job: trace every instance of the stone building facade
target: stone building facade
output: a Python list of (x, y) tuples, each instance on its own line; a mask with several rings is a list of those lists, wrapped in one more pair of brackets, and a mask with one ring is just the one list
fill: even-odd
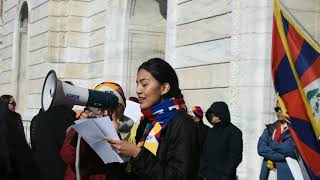
[[(103, 81), (114, 81), (122, 85), (128, 97), (135, 95), (135, 79), (137, 68), (142, 62), (152, 57), (163, 57), (176, 69), (180, 80), (180, 84), (188, 106), (199, 105), (206, 109), (213, 101), (222, 100), (228, 102), (232, 116), (232, 121), (243, 131), (244, 147), (244, 158), (238, 170), (239, 179), (257, 179), (259, 174), (261, 159), (257, 154), (256, 145), (265, 124), (275, 121), (272, 109), (275, 100), (271, 77), (271, 47), (272, 15), (273, 5), (271, 0), (131, 0), (0, 0), (0, 94), (13, 94), (18, 103), (17, 111), (21, 113), (27, 127), (31, 118), (39, 111), (42, 85), (47, 72), (51, 69), (55, 69), (60, 79), (73, 81), (77, 86), (91, 88)], [(282, 0), (282, 2), (309, 33), (316, 42), (320, 42), (320, 0)]]

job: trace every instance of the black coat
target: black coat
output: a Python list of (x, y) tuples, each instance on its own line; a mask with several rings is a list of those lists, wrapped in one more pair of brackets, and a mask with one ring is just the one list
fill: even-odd
[[(171, 121), (161, 132), (161, 140), (157, 152), (157, 156), (155, 156), (148, 150), (143, 147), (137, 157), (130, 161), (133, 167), (133, 171), (136, 177), (135, 179), (144, 180), (192, 180), (197, 179), (199, 164), (199, 148), (197, 134), (197, 130), (191, 117), (186, 112), (178, 112)], [(139, 142), (146, 125), (145, 121), (140, 124), (137, 133), (136, 142)]]
[(36, 150), (36, 144), (37, 146), (36, 139), (36, 127), (37, 123), (39, 120), (40, 116), (43, 112), (42, 109), (40, 109), (38, 114), (32, 118), (34, 119), (31, 120), (30, 127), (30, 142), (32, 151), (35, 152)]
[(201, 153), (203, 151), (203, 147), (205, 143), (207, 137), (207, 133), (209, 129), (209, 126), (205, 125), (202, 120), (201, 121), (195, 124), (197, 128), (198, 134), (198, 139), (200, 150)]
[(242, 137), (242, 133), (240, 129), (239, 129), (230, 122), (230, 116), (228, 108), (224, 103), (218, 105), (218, 107), (212, 105), (207, 111), (206, 116), (210, 118), (210, 113), (214, 114), (214, 115), (219, 117), (221, 121), (208, 130), (207, 137), (201, 156), (200, 165), (200, 174), (204, 177), (209, 180), (236, 180), (236, 170), (237, 166), (241, 163), (242, 159), (243, 145)]
[(7, 108), (7, 104), (3, 105), (2, 103), (0, 106), (0, 159), (0, 180), (16, 180), (31, 179), (38, 180), (39, 178), (35, 163), (32, 154), (31, 150), (25, 138), (22, 123), (21, 118), (19, 114), (14, 112), (10, 112)]
[(58, 106), (51, 109), (45, 112), (41, 112), (32, 120), (35, 121), (32, 126), (33, 130), (32, 135), (32, 143), (34, 150), (34, 155), (42, 177), (42, 180), (57, 180), (64, 179), (65, 169), (66, 171), (66, 166), (64, 162), (60, 156), (60, 150), (63, 144), (66, 133), (67, 128), (72, 125), (75, 119), (75, 112), (68, 108), (62, 106)]

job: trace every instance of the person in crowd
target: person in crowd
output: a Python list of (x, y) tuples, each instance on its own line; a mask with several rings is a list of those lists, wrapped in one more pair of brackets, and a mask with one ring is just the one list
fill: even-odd
[(199, 140), (200, 152), (202, 152), (203, 145), (205, 142), (207, 134), (207, 132), (209, 128), (208, 126), (204, 124), (203, 119), (204, 114), (203, 111), (200, 106), (194, 106), (190, 109), (192, 109), (193, 116), (192, 117), (195, 123), (198, 128), (198, 134)]
[(15, 111), (16, 109), (16, 105), (17, 105), (15, 100), (12, 95), (5, 94), (0, 97), (0, 102), (4, 102), (3, 103), (8, 105), (9, 112), (10, 111), (14, 113), (10, 113), (14, 116), (15, 116), (15, 119), (17, 119), (17, 126), (20, 133), (24, 133), (23, 134), (25, 137), (24, 127), (21, 119), (22, 119), (20, 114)]
[[(68, 132), (66, 137), (62, 148), (60, 154), (62, 158), (67, 165), (67, 169), (65, 173), (64, 180), (73, 180), (77, 179), (77, 176), (85, 180), (108, 180), (112, 179), (108, 172), (111, 168), (116, 169), (105, 164), (92, 148), (83, 140), (72, 127)], [(86, 107), (82, 114), (82, 118), (92, 118), (108, 116), (112, 119), (112, 123), (117, 132), (119, 133), (119, 126), (120, 122), (123, 118), (123, 114), (126, 104), (125, 105), (126, 100), (122, 89), (120, 85), (112, 82), (104, 82), (93, 88), (96, 90), (110, 92), (107, 101), (110, 106), (108, 107), (102, 108)], [(76, 156), (77, 149), (79, 152), (79, 157)], [(76, 163), (78, 158), (79, 164)], [(124, 170), (124, 167), (120, 168), (120, 165), (119, 168)]]
[(292, 174), (286, 162), (285, 158), (287, 157), (296, 158), (295, 153), (295, 146), (292, 138), (289, 132), (289, 123), (283, 114), (281, 109), (278, 105), (274, 109), (276, 113), (278, 120), (272, 124), (267, 125), (259, 139), (258, 144), (258, 151), (259, 155), (263, 157), (263, 160), (260, 175), (260, 180), (268, 180), (270, 170), (276, 171), (277, 179), (281, 180), (283, 179), (290, 180), (294, 179)]
[[(68, 105), (51, 106), (47, 111), (40, 110), (38, 114), (34, 117), (32, 121), (31, 133), (31, 138), (33, 153), (39, 170), (41, 175), (41, 180), (52, 180), (63, 179), (66, 166), (64, 162), (61, 158), (59, 153), (63, 143), (66, 133), (67, 128), (73, 124), (76, 119), (76, 113), (72, 110), (73, 106)], [(65, 82), (73, 85), (70, 81)]]
[(36, 123), (38, 120), (40, 116), (43, 112), (43, 109), (41, 108), (38, 113), (38, 114), (35, 115), (32, 119), (30, 125), (30, 140), (32, 152), (35, 153), (36, 151), (36, 144), (37, 146), (36, 139), (35, 135), (36, 133)]
[[(204, 114), (203, 111), (200, 106), (194, 106), (191, 108), (191, 112), (189, 113), (193, 119), (197, 128), (198, 132), (197, 131), (198, 137), (198, 139), (200, 151), (201, 152), (203, 151), (203, 147), (206, 139), (208, 128), (209, 130), (209, 126), (205, 125), (203, 122), (203, 118)], [(198, 180), (202, 180), (203, 179), (200, 175), (198, 178)], [(199, 153), (199, 157), (200, 159), (200, 155)]]
[(31, 150), (25, 138), (23, 131), (19, 128), (21, 121), (21, 117), (14, 112), (10, 109), (10, 105), (2, 99), (0, 102), (0, 180), (23, 180), (27, 179), (40, 180), (32, 154)]
[(208, 180), (236, 180), (236, 170), (242, 159), (243, 145), (242, 134), (241, 130), (231, 123), (231, 120), (229, 110), (227, 104), (224, 102), (218, 101), (220, 102), (214, 102), (207, 111), (206, 116), (207, 120), (214, 126), (208, 130), (207, 136), (201, 157), (200, 164), (200, 175)]
[(140, 105), (144, 118), (140, 123), (134, 138), (136, 144), (125, 141), (107, 138), (107, 140), (112, 146), (118, 154), (131, 157), (127, 169), (132, 179), (147, 180), (151, 179), (156, 180), (193, 180), (197, 178), (198, 166), (198, 158), (199, 150), (194, 123), (191, 117), (187, 114), (184, 100), (179, 85), (177, 76), (173, 68), (164, 60), (157, 58), (153, 58), (143, 63), (138, 69), (136, 82), (137, 86), (136, 91), (140, 101)]

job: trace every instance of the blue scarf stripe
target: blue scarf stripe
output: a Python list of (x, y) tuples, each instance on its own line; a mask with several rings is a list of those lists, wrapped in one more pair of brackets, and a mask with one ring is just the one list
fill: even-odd
[[(148, 130), (151, 130), (155, 124), (154, 121), (158, 122), (161, 126), (163, 128), (170, 122), (175, 114), (179, 111), (186, 111), (183, 99), (182, 100), (181, 104), (176, 104), (174, 98), (170, 99), (169, 99), (159, 104), (152, 107), (151, 108), (149, 111), (151, 110), (153, 116), (149, 117), (145, 114), (151, 114), (149, 113), (144, 113), (145, 117), (149, 119), (150, 122), (147, 124), (143, 137), (142, 141), (143, 141), (147, 138), (148, 134)], [(159, 143), (160, 142), (158, 138), (159, 138), (159, 135), (157, 139)], [(158, 135), (162, 132), (160, 131)]]

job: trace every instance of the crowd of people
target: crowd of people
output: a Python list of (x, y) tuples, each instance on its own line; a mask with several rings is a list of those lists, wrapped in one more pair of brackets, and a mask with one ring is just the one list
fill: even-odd
[[(107, 99), (109, 106), (101, 108), (87, 106), (77, 117), (71, 106), (65, 105), (55, 106), (46, 111), (40, 109), (38, 114), (31, 121), (30, 130), (31, 148), (27, 143), (24, 132), (21, 117), (15, 110), (16, 103), (11, 95), (1, 95), (0, 100), (0, 180), (19, 180), (23, 179), (44, 180), (115, 180), (130, 179), (145, 180), (149, 179), (158, 180), (237, 180), (237, 167), (242, 162), (243, 143), (241, 130), (232, 124), (227, 103), (220, 101), (214, 102), (205, 113), (200, 106), (194, 106), (189, 112), (180, 89), (177, 75), (174, 69), (164, 60), (157, 58), (153, 58), (143, 63), (137, 70), (136, 88), (137, 98), (133, 97), (128, 98), (139, 103), (143, 115), (140, 121), (135, 123), (123, 115), (126, 104), (126, 98), (120, 85), (113, 82), (104, 82), (98, 85), (94, 89), (100, 91), (107, 91), (111, 96)], [(273, 124), (267, 126), (259, 140), (258, 147), (259, 154), (264, 158), (262, 166), (260, 179), (267, 179), (270, 171), (276, 169), (280, 179), (292, 177), (284, 159), (289, 156), (295, 158), (294, 145), (291, 137), (287, 130), (289, 125), (286, 120), (281, 114), (281, 110), (277, 106), (276, 110), (279, 120)], [(116, 131), (119, 135), (119, 139), (113, 139), (109, 137), (105, 139), (119, 155), (129, 157), (129, 161), (122, 163), (111, 163), (105, 164), (97, 154), (72, 126), (77, 119), (103, 117), (109, 116)], [(212, 127), (207, 126), (203, 121), (204, 114)], [(124, 138), (120, 133), (128, 133)]]

